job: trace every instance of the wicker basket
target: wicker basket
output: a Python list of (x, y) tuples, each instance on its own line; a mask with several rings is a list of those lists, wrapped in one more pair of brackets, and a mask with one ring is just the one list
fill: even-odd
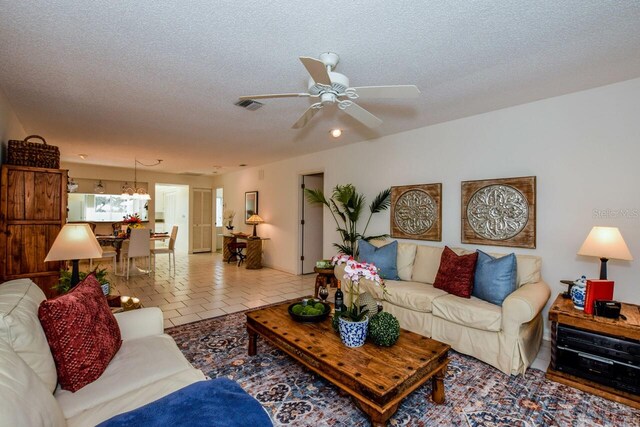
[[(31, 135), (22, 140), (12, 140), (8, 141), (8, 158), (7, 163), (13, 165), (59, 169), (60, 164), (60, 153), (58, 147), (47, 144), (43, 137), (36, 135)], [(43, 143), (31, 142), (28, 140), (33, 138), (40, 139)]]

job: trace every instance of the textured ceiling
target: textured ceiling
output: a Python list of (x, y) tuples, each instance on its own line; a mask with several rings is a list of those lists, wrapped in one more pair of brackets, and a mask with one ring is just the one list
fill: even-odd
[[(160, 171), (210, 173), (220, 165), (223, 173), (241, 164), (256, 165), (441, 122), (640, 76), (640, 2), (591, 0), (535, 1), (423, 1), (401, 2), (370, 0), (341, 1), (259, 0), (231, 1), (70, 1), (0, 0), (0, 88), (4, 91), (27, 132), (41, 134), (61, 149), (63, 160), (78, 161), (77, 153), (89, 154), (85, 162), (132, 167), (134, 155), (145, 161), (164, 158)], [(336, 70), (348, 76), (353, 86), (400, 84), (416, 84), (422, 92), (421, 98), (404, 100), (368, 100), (359, 103), (385, 121), (378, 130), (368, 130), (346, 114), (325, 107), (303, 131), (290, 128), (311, 102), (303, 98), (266, 100), (261, 110), (248, 111), (233, 105), (239, 95), (305, 91), (308, 76), (297, 56), (316, 56), (325, 51), (337, 52), (341, 59)], [(345, 130), (340, 140), (331, 139), (328, 132), (334, 126)]]

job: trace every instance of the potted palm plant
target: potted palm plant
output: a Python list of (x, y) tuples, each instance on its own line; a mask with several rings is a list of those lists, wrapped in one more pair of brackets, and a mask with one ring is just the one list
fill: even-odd
[[(66, 269), (60, 269), (60, 278), (58, 284), (53, 286), (53, 289), (57, 290), (61, 294), (67, 293), (71, 288), (71, 271)], [(110, 284), (107, 270), (103, 268), (103, 269), (96, 268), (95, 273), (97, 279), (101, 286), (103, 293), (107, 296), (110, 292)], [(80, 280), (84, 280), (90, 273), (84, 272), (79, 272)]]
[(322, 204), (328, 207), (337, 225), (337, 229), (342, 239), (342, 243), (333, 243), (340, 253), (353, 256), (356, 256), (356, 247), (357, 241), (361, 239), (366, 241), (379, 238), (388, 237), (388, 234), (373, 236), (366, 236), (366, 232), (371, 219), (374, 214), (387, 209), (390, 205), (390, 200), (391, 190), (387, 189), (380, 192), (369, 205), (369, 216), (361, 234), (357, 229), (360, 218), (365, 208), (366, 199), (364, 195), (360, 194), (352, 184), (345, 185), (337, 185), (334, 189), (330, 198), (328, 200), (322, 190), (305, 189), (305, 195), (309, 203), (314, 204)]

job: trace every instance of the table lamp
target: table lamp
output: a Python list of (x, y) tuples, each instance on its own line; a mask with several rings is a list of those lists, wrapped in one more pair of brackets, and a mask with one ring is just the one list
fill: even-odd
[(85, 223), (79, 223), (77, 224), (65, 224), (57, 236), (44, 261), (61, 261), (72, 260), (72, 272), (70, 284), (72, 288), (79, 283), (79, 259), (102, 258), (102, 249), (99, 244), (89, 225)]
[(607, 260), (612, 259), (626, 260), (630, 261), (633, 260), (632, 256), (618, 228), (616, 227), (606, 227), (594, 226), (582, 245), (577, 254), (579, 255), (599, 257), (601, 262), (600, 275), (600, 279), (607, 280)]
[(259, 215), (255, 214), (250, 216), (248, 220), (245, 222), (248, 224), (252, 224), (253, 226), (253, 232), (252, 237), (257, 237), (256, 230), (256, 225), (259, 224), (264, 223), (264, 221)]

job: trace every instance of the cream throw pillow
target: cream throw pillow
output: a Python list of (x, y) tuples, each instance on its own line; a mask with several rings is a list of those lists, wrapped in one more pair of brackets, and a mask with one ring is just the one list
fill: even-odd
[(413, 267), (415, 259), (417, 244), (399, 243), (398, 247), (397, 256), (397, 269), (398, 275), (402, 281), (411, 281), (412, 277)]
[(439, 268), (441, 256), (444, 249), (443, 247), (438, 247), (422, 245), (417, 245), (417, 247), (411, 280), (424, 283), (433, 284)]

